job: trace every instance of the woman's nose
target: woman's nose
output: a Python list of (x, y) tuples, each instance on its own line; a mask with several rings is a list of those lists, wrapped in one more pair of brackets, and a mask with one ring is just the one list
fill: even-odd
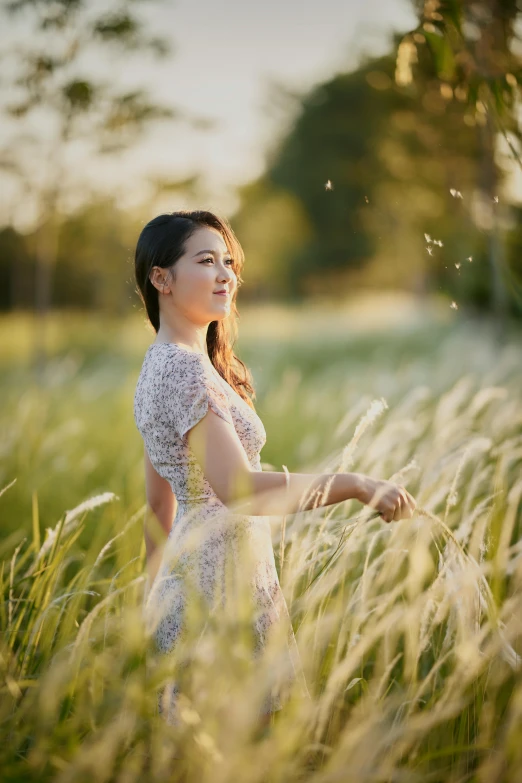
[(227, 268), (225, 267), (221, 272), (220, 279), (223, 280), (232, 280), (233, 278), (231, 271)]

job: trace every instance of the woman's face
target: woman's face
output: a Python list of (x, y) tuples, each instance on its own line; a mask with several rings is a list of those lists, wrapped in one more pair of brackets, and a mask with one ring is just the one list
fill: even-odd
[[(212, 321), (220, 320), (229, 315), (232, 299), (237, 287), (237, 277), (232, 267), (234, 262), (219, 231), (206, 227), (199, 227), (186, 242), (186, 252), (176, 263), (173, 268), (175, 279), (168, 279), (170, 292), (168, 304), (184, 314), (191, 321), (200, 324), (207, 324)], [(218, 292), (226, 289), (227, 294), (218, 294)]]

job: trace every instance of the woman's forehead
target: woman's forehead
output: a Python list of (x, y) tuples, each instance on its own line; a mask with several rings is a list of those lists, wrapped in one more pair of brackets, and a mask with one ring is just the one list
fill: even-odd
[(217, 230), (207, 227), (200, 227), (192, 234), (186, 243), (187, 251), (192, 254), (205, 250), (217, 252), (223, 254), (228, 252), (227, 246), (222, 236)]

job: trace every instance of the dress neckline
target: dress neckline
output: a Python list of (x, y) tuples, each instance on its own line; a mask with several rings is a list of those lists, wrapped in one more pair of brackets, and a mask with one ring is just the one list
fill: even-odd
[(206, 362), (207, 366), (211, 368), (217, 377), (218, 377), (231, 388), (235, 391), (226, 380), (222, 377), (213, 364), (210, 358), (205, 354), (190, 350), (183, 347), (173, 342), (169, 342), (162, 342), (154, 343), (150, 344), (147, 350), (147, 354), (153, 346), (166, 345), (172, 346), (177, 349), (189, 354), (199, 356)]
[(176, 343), (168, 341), (164, 341), (162, 342), (154, 342), (150, 344), (147, 350), (148, 352), (153, 346), (166, 345), (170, 345), (178, 349), (186, 352), (192, 354), (201, 356), (211, 361), (207, 354), (202, 353), (191, 350), (183, 347)]

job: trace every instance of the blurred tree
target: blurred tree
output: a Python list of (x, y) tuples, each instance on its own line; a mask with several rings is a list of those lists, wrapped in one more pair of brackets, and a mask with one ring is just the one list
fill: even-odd
[(508, 292), (511, 300), (516, 301), (518, 314), (522, 315), (522, 205), (514, 205), (512, 208), (514, 215), (513, 226), (507, 231), (506, 238), (506, 251), (507, 267), (510, 272), (508, 279)]
[(309, 222), (301, 201), (288, 190), (273, 188), (264, 178), (238, 188), (238, 194), (244, 206), (233, 219), (235, 229), (244, 248), (247, 261), (243, 275), (245, 282), (242, 292), (243, 298), (247, 300), (270, 298), (284, 300), (295, 296), (296, 287), (289, 274), (288, 259), (312, 240)]
[[(133, 264), (133, 252), (136, 240), (144, 224), (143, 207), (122, 209), (116, 195), (94, 197), (59, 218), (57, 249), (53, 280), (53, 306), (63, 309), (68, 308), (94, 310), (111, 316), (127, 314), (134, 302), (141, 307), (135, 288)], [(19, 308), (32, 309), (34, 301), (34, 264), (41, 226), (22, 235), (11, 224), (0, 230), (0, 310), (11, 310), (15, 302)], [(166, 193), (182, 193), (185, 201), (187, 194), (193, 193), (194, 204), (201, 202), (197, 176), (177, 182), (160, 179), (152, 183), (157, 188), (152, 197), (153, 204)]]
[(303, 97), (301, 108), (292, 128), (269, 150), (265, 176), (242, 191), (243, 202), (234, 220), (248, 255), (266, 262), (256, 261), (258, 268), (268, 268), (282, 230), (281, 220), (271, 219), (269, 231), (253, 231), (252, 226), (270, 202), (283, 204), (286, 193), (301, 226), (286, 245), (286, 257), (278, 259), (277, 276), (265, 276), (273, 294), (283, 278), (296, 295), (315, 293), (345, 296), (347, 290), (358, 285), (405, 287), (423, 294), (435, 287), (451, 289), (453, 282), (444, 272), (447, 266), (474, 253), (476, 229), (452, 192), (471, 194), (476, 182), (480, 149), (474, 129), (462, 121), (464, 107), (460, 101), (441, 93), (431, 57), (424, 51), (421, 55), (417, 82), (405, 86), (395, 83), (396, 54), (370, 59), (352, 73), (338, 75)]
[(138, 234), (138, 227), (129, 214), (120, 210), (114, 198), (110, 197), (89, 202), (62, 220), (59, 232), (54, 305), (61, 308), (71, 307), (91, 309), (113, 315), (124, 315), (128, 310), (132, 279), (130, 257), (131, 235)]
[(167, 39), (148, 36), (138, 14), (139, 6), (149, 0), (117, 0), (95, 7), (86, 0), (55, 0), (51, 2), (36, 0), (3, 0), (4, 16), (23, 15), (28, 30), (23, 45), (8, 46), (3, 53), (4, 77), (13, 72), (11, 89), (6, 91), (8, 99), (3, 109), (5, 117), (14, 123), (15, 131), (3, 150), (0, 161), (5, 174), (20, 179), (35, 203), (38, 226), (35, 245), (36, 263), (36, 299), (35, 366), (39, 373), (43, 368), (45, 357), (45, 332), (46, 314), (52, 304), (53, 273), (59, 253), (60, 223), (66, 197), (74, 187), (75, 177), (68, 160), (69, 151), (80, 143), (86, 143), (90, 150), (86, 159), (122, 151), (137, 141), (151, 122), (164, 119), (188, 121), (192, 126), (208, 127), (208, 121), (152, 102), (143, 89), (118, 89), (113, 78), (102, 80), (89, 71), (88, 62), (94, 63), (93, 51), (100, 60), (106, 52), (128, 58), (129, 54), (149, 52), (162, 58), (171, 51)]
[(502, 135), (515, 159), (522, 165), (520, 153), (521, 130), (518, 115), (522, 69), (520, 29), (521, 17), (520, 0), (412, 0), (419, 18), (419, 26), (402, 38), (397, 53), (396, 81), (401, 84), (409, 84), (418, 72), (411, 67), (418, 59), (418, 48), (426, 44), (432, 57), (440, 88), (443, 93), (455, 95), (465, 101), (469, 110), (462, 119), (476, 128), (481, 151), (481, 164), (478, 182), (480, 201), (477, 217), (488, 236), (488, 255), (491, 273), (492, 305), (501, 331), (510, 302), (520, 302), (516, 293), (519, 284), (505, 257), (499, 214), (499, 171), (495, 156), (498, 149), (498, 136)]
[(26, 238), (9, 225), (0, 230), (0, 310), (8, 309), (11, 301), (16, 300), (22, 308), (31, 309), (34, 299), (34, 292), (33, 288), (34, 270)]

